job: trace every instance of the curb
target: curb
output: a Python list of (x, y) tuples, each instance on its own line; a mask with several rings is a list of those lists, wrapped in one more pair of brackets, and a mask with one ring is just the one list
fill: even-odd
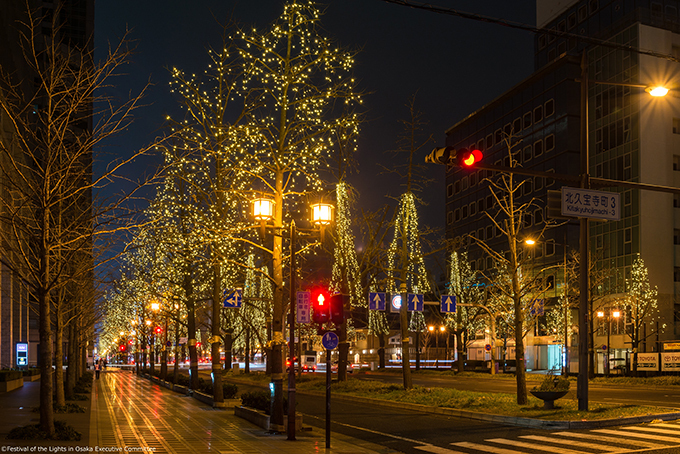
[[(392, 408), (402, 408), (425, 413), (465, 418), (470, 419), (494, 422), (508, 425), (547, 430), (584, 429), (590, 429), (623, 425), (646, 423), (656, 420), (666, 421), (680, 419), (680, 412), (657, 414), (611, 419), (574, 421), (564, 420), (548, 420), (489, 414), (457, 409), (442, 407), (435, 407), (412, 403), (388, 401), (366, 397), (344, 395), (336, 393), (331, 398), (353, 402), (361, 402), (376, 406), (380, 406)], [(326, 394), (320, 393), (296, 390), (296, 394), (304, 394), (322, 396)], [(253, 386), (252, 382), (229, 378), (233, 382)]]

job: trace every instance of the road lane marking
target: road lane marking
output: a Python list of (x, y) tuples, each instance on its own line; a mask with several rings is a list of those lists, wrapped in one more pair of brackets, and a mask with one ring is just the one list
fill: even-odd
[[(331, 423), (342, 426), (387, 437), (416, 444), (422, 446), (413, 446), (417, 449), (436, 454), (467, 454), (457, 451), (449, 450), (445, 448), (436, 446), (422, 441), (385, 433), (362, 427), (352, 425), (335, 421)], [(325, 421), (325, 419), (314, 415), (302, 414), (306, 417), (310, 417), (316, 419)]]
[(425, 446), (416, 446), (413, 448), (420, 450), (431, 453), (436, 454), (466, 454), (459, 451), (455, 451), (445, 448), (433, 445), (427, 445)]
[(557, 447), (537, 445), (538, 444), (524, 442), (517, 440), (498, 438), (494, 439), (486, 439), (485, 441), (494, 443), (510, 445), (511, 446), (541, 451), (546, 451), (555, 454), (587, 454), (587, 451), (580, 451)]
[(620, 438), (601, 436), (603, 435), (596, 435), (587, 433), (571, 432), (557, 432), (552, 435), (556, 435), (593, 440), (609, 443), (637, 446), (648, 448), (653, 448), (666, 446), (668, 445), (658, 444), (640, 440), (624, 440)]
[(666, 436), (648, 434), (621, 430), (597, 429), (592, 431), (594, 432), (603, 433), (612, 435), (616, 435), (648, 439), (665, 441), (676, 444), (680, 443), (680, 439), (676, 437), (664, 437)]
[(499, 454), (529, 454), (524, 451), (520, 451), (501, 448), (480, 444), (469, 442), (457, 442), (450, 444), (457, 446), (482, 451), (486, 453)]
[(605, 451), (620, 452), (626, 452), (621, 450), (621, 448), (601, 445), (601, 444), (582, 442), (571, 440), (561, 439), (548, 437), (535, 435), (527, 435), (525, 436), (520, 436), (519, 438), (531, 439), (533, 440), (546, 442), (560, 444), (567, 444), (571, 446), (588, 448), (601, 450)]
[[(626, 429), (635, 430), (653, 432), (674, 435), (680, 435), (680, 426), (676, 429), (672, 429), (664, 428), (660, 426), (631, 426)], [(678, 438), (678, 442), (680, 442), (680, 438)]]

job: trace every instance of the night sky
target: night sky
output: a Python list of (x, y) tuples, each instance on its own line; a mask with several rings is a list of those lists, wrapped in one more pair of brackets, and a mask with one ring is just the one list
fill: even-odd
[[(375, 209), (386, 203), (395, 204), (387, 195), (397, 196), (403, 192), (399, 179), (392, 175), (380, 175), (376, 162), (392, 163), (394, 157), (384, 152), (394, 149), (397, 134), (404, 129), (397, 121), (408, 118), (407, 101), (417, 92), (416, 105), (428, 123), (426, 135), (433, 134), (437, 146), (443, 146), (447, 129), (529, 76), (533, 69), (533, 34), (497, 25), (409, 8), (377, 0), (326, 0), (322, 26), (343, 46), (361, 50), (356, 59), (355, 73), (362, 90), (373, 93), (364, 97), (367, 121), (362, 127), (358, 152), (359, 172), (349, 178), (359, 192), (359, 206), (365, 209)], [(149, 79), (153, 84), (145, 100), (148, 106), (138, 112), (131, 128), (111, 142), (108, 152), (123, 153), (142, 147), (159, 135), (166, 115), (181, 117), (177, 98), (169, 94), (169, 68), (174, 66), (187, 72), (202, 73), (208, 63), (206, 51), (210, 45), (219, 45), (221, 28), (218, 23), (232, 17), (242, 24), (263, 29), (282, 13), (283, 0), (97, 0), (95, 8), (96, 50), (100, 52), (106, 49), (107, 41), (116, 42), (128, 26), (137, 47), (124, 77), (115, 78), (116, 92), (121, 98), (139, 91)], [(442, 7), (535, 25), (535, 0), (437, 0), (429, 3)], [(430, 204), (421, 211), (423, 222), (443, 230), (445, 220), (444, 207), (444, 167), (431, 165), (428, 176), (437, 179), (420, 196)], [(428, 147), (418, 158), (421, 162), (432, 147)]]

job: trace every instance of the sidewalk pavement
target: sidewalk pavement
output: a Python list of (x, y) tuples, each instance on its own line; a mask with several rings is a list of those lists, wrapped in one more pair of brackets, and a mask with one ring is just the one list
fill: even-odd
[(233, 414), (233, 409), (215, 409), (192, 398), (174, 392), (128, 372), (106, 370), (94, 384), (90, 401), (75, 402), (86, 408), (86, 412), (78, 414), (55, 414), (55, 419), (65, 421), (83, 435), (80, 442), (7, 440), (6, 437), (11, 428), (39, 423), (39, 413), (33, 411), (39, 403), (39, 382), (26, 382), (22, 388), (0, 395), (0, 452), (99, 452), (193, 454), (207, 452), (217, 452), (222, 454), (243, 453), (348, 453), (393, 453), (393, 450), (336, 433), (331, 434), (331, 449), (325, 449), (325, 435), (323, 430), (302, 431), (296, 434), (297, 441), (288, 441), (286, 435), (273, 435)]

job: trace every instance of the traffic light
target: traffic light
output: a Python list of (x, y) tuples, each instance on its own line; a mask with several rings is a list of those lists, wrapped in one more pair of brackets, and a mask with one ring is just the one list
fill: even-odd
[(331, 320), (335, 325), (339, 325), (343, 323), (345, 319), (345, 315), (344, 311), (345, 305), (349, 297), (349, 295), (335, 294), (331, 296), (330, 303), (330, 316)]
[(426, 163), (430, 163), (459, 166), (458, 167), (468, 168), (473, 166), (481, 161), (483, 157), (483, 153), (478, 149), (469, 150), (465, 148), (456, 149), (453, 147), (441, 147), (439, 148), (435, 148), (425, 159)]
[(321, 324), (328, 322), (330, 318), (330, 308), (331, 300), (330, 293), (326, 289), (319, 287), (313, 289), (311, 293), (313, 314), (312, 312), (312, 318), (314, 323)]
[(456, 161), (457, 165), (464, 168), (468, 168), (473, 166), (481, 161), (483, 157), (482, 151), (476, 149), (472, 150), (467, 150), (466, 148), (462, 148), (456, 151)]
[(155, 333), (158, 334), (162, 333), (162, 328), (159, 326), (158, 325), (155, 329)]
[(119, 346), (119, 348), (121, 352), (125, 352), (126, 350), (126, 346), (127, 345), (123, 344)]

